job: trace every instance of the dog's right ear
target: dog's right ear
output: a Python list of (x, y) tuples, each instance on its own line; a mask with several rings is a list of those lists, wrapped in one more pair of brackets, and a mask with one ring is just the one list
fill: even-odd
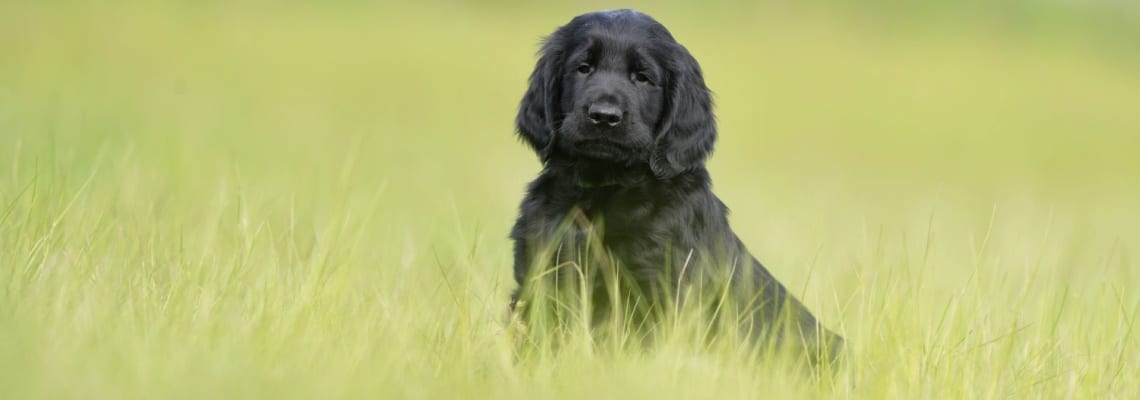
[(544, 40), (538, 61), (529, 79), (529, 86), (521, 101), (516, 119), (516, 133), (533, 148), (543, 162), (548, 160), (553, 149), (557, 127), (561, 119), (559, 101), (564, 56), (563, 29), (560, 29)]

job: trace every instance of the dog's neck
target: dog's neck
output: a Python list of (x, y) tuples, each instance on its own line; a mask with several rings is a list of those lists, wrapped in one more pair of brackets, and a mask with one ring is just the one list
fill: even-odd
[(573, 187), (586, 192), (599, 191), (610, 191), (618, 189), (633, 189), (638, 188), (649, 189), (663, 185), (668, 186), (680, 185), (685, 186), (698, 186), (707, 185), (708, 173), (702, 166), (667, 179), (663, 179), (657, 176), (647, 164), (641, 163), (628, 164), (594, 160), (579, 160), (551, 160), (546, 170), (557, 181), (564, 185)]
[(622, 184), (619, 180), (613, 179), (608, 179), (600, 181), (592, 181), (579, 178), (576, 182), (577, 186), (582, 189), (608, 188), (613, 187), (618, 187)]
[(553, 160), (547, 171), (557, 171), (556, 179), (570, 184), (580, 189), (607, 189), (627, 187), (635, 187), (650, 184), (657, 179), (647, 165), (618, 163), (596, 160)]

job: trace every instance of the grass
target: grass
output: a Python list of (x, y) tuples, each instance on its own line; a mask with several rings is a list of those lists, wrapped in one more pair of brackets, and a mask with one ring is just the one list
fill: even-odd
[(882, 14), (814, 3), (810, 6), (713, 4), (699, 8), (677, 4), (642, 4), (696, 54), (717, 97), (722, 136), (710, 165), (718, 193), (733, 210), (732, 222), (748, 246), (828, 324), (848, 338), (847, 361), (834, 374), (814, 375), (779, 361), (756, 362), (728, 344), (704, 348), (679, 339), (655, 351), (594, 348), (586, 340), (557, 352), (542, 351), (519, 358), (504, 331), (503, 311), (511, 284), (509, 228), (525, 184), (540, 168), (534, 156), (511, 136), (513, 115), (540, 36), (578, 12), (607, 4), (538, 8), (509, 4), (429, 3), (403, 6), (350, 2), (324, 4), (196, 3), (100, 4), (0, 4), (0, 398), (796, 398), (1135, 398), (1140, 392), (1140, 341), (1134, 331), (1140, 308), (1140, 206), (1139, 64), (1124, 26), (1042, 5), (1008, 20), (950, 11)]

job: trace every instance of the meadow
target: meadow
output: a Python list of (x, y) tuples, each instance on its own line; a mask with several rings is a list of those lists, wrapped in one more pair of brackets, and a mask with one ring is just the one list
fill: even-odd
[(749, 248), (830, 327), (848, 338), (844, 364), (822, 376), (777, 360), (751, 360), (729, 346), (702, 347), (681, 341), (650, 351), (582, 345), (520, 357), (504, 330), (506, 298), (512, 287), (509, 231), (526, 183), (540, 170), (538, 159), (513, 136), (513, 118), (541, 37), (577, 13), (616, 5), (597, 1), (539, 6), (513, 2), (158, 2), (0, 2), (0, 398), (442, 398), (550, 399), (903, 398), (1139, 398), (1140, 387), (1140, 156), (1140, 9), (1125, 3), (1013, 2), (1006, 4), (931, 2), (923, 7), (873, 1), (859, 7), (840, 2), (631, 2), (666, 24), (700, 61), (717, 101), (721, 135), (710, 165), (715, 190), (733, 211), (730, 220)]

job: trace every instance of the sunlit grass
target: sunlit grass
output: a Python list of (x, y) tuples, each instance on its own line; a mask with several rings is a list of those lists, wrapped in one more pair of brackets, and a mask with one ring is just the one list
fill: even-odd
[(362, 5), (165, 4), (142, 6), (0, 4), (0, 398), (315, 398), (879, 398), (1032, 397), (1133, 398), (1140, 394), (1140, 341), (1135, 333), (1140, 283), (1140, 160), (1140, 64), (1118, 43), (1100, 39), (1117, 26), (1072, 23), (1009, 31), (956, 14), (921, 22), (817, 5), (813, 8), (645, 5), (700, 59), (719, 105), (721, 138), (710, 166), (717, 192), (733, 210), (732, 223), (750, 249), (828, 325), (848, 339), (844, 364), (822, 376), (783, 361), (755, 360), (730, 343), (702, 344), (679, 335), (648, 352), (637, 346), (596, 346), (578, 330), (562, 350), (521, 352), (508, 334), (505, 310), (512, 283), (508, 231), (525, 184), (539, 169), (538, 161), (511, 136), (513, 116), (539, 37), (577, 12), (606, 4), (538, 9), (506, 4)]

